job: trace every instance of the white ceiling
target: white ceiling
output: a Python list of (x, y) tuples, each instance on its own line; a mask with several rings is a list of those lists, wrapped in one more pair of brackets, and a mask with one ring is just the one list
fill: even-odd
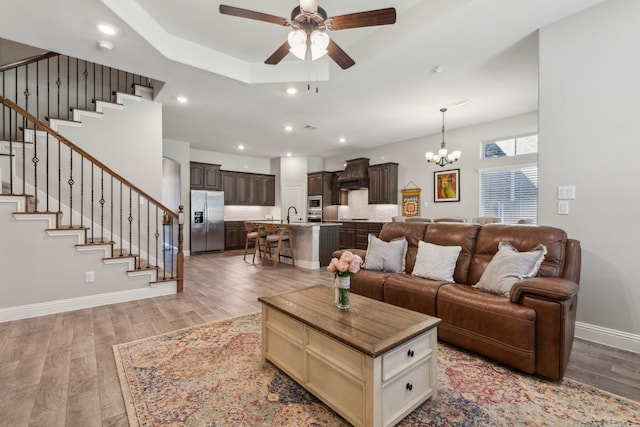
[[(398, 15), (396, 25), (330, 32), (330, 36), (356, 61), (356, 65), (344, 71), (327, 58), (308, 64), (289, 55), (277, 66), (268, 66), (262, 62), (286, 40), (288, 29), (277, 25), (219, 14), (220, 2), (205, 0), (13, 0), (4, 2), (0, 19), (0, 37), (134, 72), (166, 82), (156, 100), (163, 104), (163, 135), (167, 139), (189, 142), (194, 148), (239, 154), (238, 143), (247, 146), (242, 154), (271, 158), (286, 155), (328, 157), (439, 132), (441, 124), (440, 107), (449, 107), (446, 118), (447, 130), (537, 110), (538, 29), (603, 1), (599, 0), (320, 0), (320, 5), (331, 16), (395, 6)], [(221, 3), (288, 18), (297, 1), (291, 0), (252, 1), (248, 0), (228, 0)], [(115, 36), (104, 36), (97, 31), (98, 23), (109, 23), (119, 30)], [(97, 48), (97, 40), (108, 40), (116, 47), (109, 53)], [(190, 102), (184, 106), (175, 100), (176, 95), (188, 96)], [(299, 88), (296, 96), (285, 95), (288, 86)], [(454, 104), (470, 99), (471, 106), (454, 108)], [(303, 130), (306, 125), (318, 126), (316, 131)], [(445, 70), (441, 73), (432, 72), (437, 64)], [(292, 132), (284, 132), (284, 125), (294, 126)], [(347, 138), (345, 143), (337, 142), (340, 136)]]

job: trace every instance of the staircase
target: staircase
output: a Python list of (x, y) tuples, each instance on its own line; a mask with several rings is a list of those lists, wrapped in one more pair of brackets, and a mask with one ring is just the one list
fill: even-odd
[[(0, 282), (7, 297), (0, 302), (0, 321), (4, 321), (105, 304), (181, 292), (183, 284), (182, 207), (176, 212), (158, 201), (58, 132), (62, 126), (82, 126), (83, 117), (100, 118), (107, 110), (122, 110), (128, 102), (135, 102), (144, 97), (150, 98), (153, 89), (125, 77), (125, 87), (131, 83), (132, 93), (108, 92), (112, 85), (120, 88), (120, 77), (112, 78), (113, 72), (108, 72), (109, 89), (95, 85), (101, 66), (66, 58), (67, 65), (76, 63), (76, 74), (84, 66), (84, 85), (92, 79), (85, 70), (93, 69), (93, 87), (84, 86), (85, 95), (107, 94), (105, 99), (92, 98), (88, 109), (86, 100), (80, 97), (80, 83), (76, 83), (76, 95), (72, 95), (73, 83), (69, 85), (64, 96), (47, 93), (46, 100), (32, 99), (29, 87), (42, 88), (52, 81), (61, 82), (59, 67), (57, 77), (36, 72), (29, 77), (29, 68), (44, 69), (43, 60), (49, 71), (52, 54), (38, 60), (19, 65), (14, 69), (0, 69), (0, 73), (14, 73), (15, 90), (4, 90), (0, 99), (0, 164), (2, 182), (0, 221), (11, 222), (6, 227), (40, 228), (46, 237), (21, 235), (22, 231), (3, 232), (0, 256), (7, 259), (12, 251), (8, 237), (12, 236), (23, 249), (19, 261), (0, 269)], [(52, 99), (67, 99), (69, 113), (54, 119), (47, 114), (61, 109), (49, 107)], [(89, 269), (79, 279), (80, 271), (59, 282), (55, 280), (56, 274), (62, 277), (69, 271)], [(33, 271), (18, 270), (26, 258)], [(24, 94), (25, 99), (9, 99), (6, 93)], [(54, 246), (49, 255), (42, 252), (42, 246)], [(37, 271), (39, 264), (53, 270), (45, 273)], [(102, 283), (90, 289), (98, 277), (110, 283)], [(120, 278), (116, 279), (115, 269), (121, 271)], [(143, 281), (147, 283), (146, 290), (139, 285)], [(57, 294), (51, 283), (60, 288)], [(58, 259), (65, 252), (66, 260)], [(5, 82), (13, 79), (2, 76)], [(19, 67), (26, 67), (23, 75)], [(71, 254), (66, 247), (74, 248)]]

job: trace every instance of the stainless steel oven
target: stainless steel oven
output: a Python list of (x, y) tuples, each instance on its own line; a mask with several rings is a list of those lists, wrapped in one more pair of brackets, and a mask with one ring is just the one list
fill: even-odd
[(322, 211), (310, 211), (312, 210), (308, 211), (307, 221), (310, 222), (322, 222)]
[(322, 203), (322, 196), (320, 195), (315, 195), (311, 196), (308, 196), (308, 210), (311, 211), (317, 210), (322, 211), (323, 206)]
[(307, 211), (308, 213), (307, 218), (309, 222), (322, 222), (323, 208), (322, 199), (322, 195), (314, 195), (308, 197), (308, 207)]

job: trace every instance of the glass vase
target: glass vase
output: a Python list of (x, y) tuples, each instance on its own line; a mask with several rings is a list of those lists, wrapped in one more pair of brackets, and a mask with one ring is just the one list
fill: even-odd
[(349, 298), (350, 286), (350, 276), (336, 276), (335, 286), (336, 290), (336, 300), (337, 308), (342, 310), (346, 310), (350, 308)]

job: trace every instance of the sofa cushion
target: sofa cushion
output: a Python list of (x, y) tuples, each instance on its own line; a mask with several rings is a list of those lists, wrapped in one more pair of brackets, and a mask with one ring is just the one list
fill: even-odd
[(436, 299), (439, 287), (447, 282), (431, 280), (405, 274), (392, 274), (386, 280), (384, 284), (384, 302), (433, 316), (436, 316)]
[(361, 269), (360, 271), (352, 276), (350, 282), (350, 288), (351, 292), (371, 298), (380, 301), (384, 301), (384, 296), (383, 289), (385, 282), (393, 273), (378, 271), (373, 271)]
[(454, 273), (453, 278), (456, 283), (471, 284), (478, 282), (468, 282), (468, 276), (471, 260), (471, 255), (474, 251), (476, 239), (482, 226), (478, 224), (452, 223), (435, 223), (429, 225), (423, 239), (425, 242), (443, 246), (462, 246)]
[(410, 274), (413, 269), (419, 241), (422, 240), (425, 234), (428, 224), (423, 222), (393, 222), (384, 224), (378, 236), (381, 240), (388, 241), (400, 237), (406, 237), (408, 245), (405, 266), (405, 271)]
[(544, 245), (540, 245), (528, 252), (519, 252), (508, 242), (500, 242), (498, 246), (498, 251), (487, 266), (479, 281), (474, 287), (491, 293), (509, 297), (512, 286), (515, 282), (524, 278), (530, 278), (536, 275), (547, 251)]
[(405, 259), (407, 248), (407, 241), (403, 236), (386, 242), (369, 233), (367, 250), (362, 268), (369, 270), (391, 272), (396, 273), (405, 271)]
[(528, 373), (534, 372), (536, 364), (536, 311), (529, 307), (511, 303), (508, 298), (481, 291), (468, 285), (454, 284), (444, 284), (439, 288), (437, 296), (437, 316), (443, 320), (438, 326), (439, 338), (443, 340), (507, 364)]
[(481, 228), (477, 238), (467, 284), (474, 284), (478, 282), (487, 266), (498, 250), (498, 244), (502, 241), (510, 242), (514, 248), (521, 252), (528, 252), (540, 244), (546, 246), (547, 252), (537, 275), (544, 277), (562, 277), (566, 251), (567, 239), (566, 232), (557, 228), (546, 226), (531, 226), (496, 224), (487, 224)]
[(412, 275), (428, 279), (442, 281), (453, 282), (453, 275), (462, 246), (442, 246), (420, 241), (418, 246), (418, 250)]

